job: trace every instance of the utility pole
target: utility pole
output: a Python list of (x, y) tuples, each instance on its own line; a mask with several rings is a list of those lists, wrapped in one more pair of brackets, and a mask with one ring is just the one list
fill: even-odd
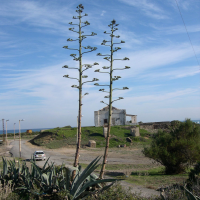
[(15, 124), (17, 123), (14, 123), (14, 141), (15, 139)]
[(2, 119), (3, 132), (3, 142), (5, 142), (5, 138), (4, 129), (4, 120), (6, 119)]

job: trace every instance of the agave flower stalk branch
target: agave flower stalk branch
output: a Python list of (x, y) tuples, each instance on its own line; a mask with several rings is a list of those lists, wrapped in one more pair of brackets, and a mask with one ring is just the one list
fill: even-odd
[(97, 83), (96, 83), (93, 85), (100, 86), (111, 86), (109, 85), (100, 85)]
[(125, 87), (121, 88), (115, 88), (112, 90), (123, 90), (130, 89), (128, 87)]
[(62, 68), (75, 69), (80, 70), (78, 68), (70, 67), (69, 67), (66, 65), (65, 64)]
[[(79, 83), (77, 87), (77, 85), (73, 85), (70, 87), (77, 88), (79, 91), (79, 95), (78, 120), (78, 138), (74, 162), (74, 167), (77, 167), (79, 162), (80, 149), (81, 141), (81, 126), (82, 106), (82, 87), (84, 83), (89, 82), (97, 81), (99, 79), (95, 79), (95, 78), (91, 81), (82, 82), (82, 78), (87, 78), (87, 76), (83, 76), (83, 72), (88, 69), (92, 67), (93, 65), (97, 65), (99, 63), (95, 63), (92, 65), (88, 65), (90, 64), (85, 65), (82, 64), (82, 58), (83, 54), (91, 52), (96, 50), (97, 49), (96, 47), (86, 46), (82, 46), (82, 41), (88, 37), (85, 36), (94, 36), (97, 34), (93, 32), (89, 35), (87, 34), (83, 35), (83, 33), (82, 28), (87, 26), (91, 24), (88, 21), (82, 22), (82, 18), (85, 16), (89, 16), (86, 14), (82, 15), (84, 8), (82, 4), (80, 4), (77, 8), (76, 12), (78, 13), (78, 16), (73, 16), (73, 19), (75, 19), (79, 21), (77, 24), (72, 22), (68, 23), (71, 25), (76, 25), (78, 29), (79, 30), (75, 30), (75, 28), (69, 28), (69, 30), (75, 33), (78, 33), (78, 39), (73, 39), (69, 38), (67, 41), (71, 42), (74, 41), (78, 41), (79, 44), (77, 49), (73, 48), (69, 48), (68, 46), (64, 46), (63, 48), (71, 50), (77, 50), (78, 52), (78, 56), (75, 55), (77, 54), (73, 54), (69, 55), (72, 56), (74, 60), (79, 62), (79, 67), (77, 68), (71, 68), (66, 65), (62, 67), (72, 69), (78, 69), (79, 73), (79, 78), (73, 78), (68, 76), (70, 75), (65, 75), (64, 77), (78, 80)], [(72, 180), (73, 179), (75, 178), (75, 174), (76, 172), (74, 171)], [(84, 53), (83, 49), (87, 49)], [(83, 69), (84, 65), (86, 67), (87, 68)]]
[(120, 70), (129, 69), (130, 67), (129, 66), (125, 66), (125, 68), (116, 68), (112, 70)]
[[(105, 92), (109, 93), (109, 95), (104, 97), (105, 98), (109, 98), (109, 102), (108, 104), (103, 101), (100, 102), (108, 105), (109, 110), (108, 121), (108, 128), (107, 132), (106, 143), (101, 171), (99, 177), (99, 179), (103, 179), (104, 174), (105, 170), (105, 166), (107, 161), (109, 144), (110, 134), (111, 127), (112, 111), (112, 106), (113, 102), (123, 99), (123, 97), (119, 97), (118, 99), (112, 100), (112, 91), (115, 90), (120, 89), (118, 88), (114, 88), (113, 90), (113, 81), (116, 81), (120, 79), (122, 77), (118, 76), (114, 76), (113, 78), (113, 71), (116, 70), (122, 70), (130, 68), (126, 66), (125, 68), (113, 68), (113, 62), (116, 60), (128, 60), (130, 59), (126, 57), (122, 59), (114, 59), (113, 56), (114, 53), (121, 49), (120, 47), (114, 47), (115, 44), (118, 44), (125, 43), (125, 42), (121, 40), (121, 42), (115, 42), (114, 43), (113, 38), (117, 38), (121, 37), (118, 35), (114, 35), (114, 32), (119, 29), (117, 27), (118, 25), (114, 19), (108, 26), (110, 27), (111, 33), (104, 32), (105, 34), (109, 34), (111, 39), (109, 41), (107, 40), (102, 40), (104, 41), (100, 44), (102, 45), (111, 47), (110, 48), (110, 54), (106, 54), (104, 55), (100, 53), (97, 54), (97, 56), (105, 56), (104, 59), (108, 61), (109, 61), (110, 65), (109, 67), (105, 66), (101, 68), (105, 69), (109, 69), (109, 72), (104, 72), (100, 71), (100, 69), (95, 70), (95, 72), (104, 73), (108, 73), (110, 77), (110, 84), (108, 85), (100, 85), (97, 83), (96, 83), (93, 85), (100, 86), (109, 86), (109, 91), (104, 91), (104, 89), (100, 89), (99, 91)], [(123, 90), (128, 89), (127, 87), (123, 87), (122, 91)], [(109, 45), (107, 44), (110, 43)]]
[(103, 90), (105, 89), (100, 89), (98, 90), (104, 92), (108, 93), (110, 92)]
[(82, 85), (89, 82), (99, 81), (100, 80), (95, 78), (91, 81), (87, 81), (82, 83)]
[(106, 104), (108, 106), (110, 105), (106, 103), (103, 101), (99, 101), (102, 103)]
[(63, 77), (71, 79), (75, 79), (79, 81), (79, 79), (77, 78), (69, 77), (69, 75), (64, 75)]

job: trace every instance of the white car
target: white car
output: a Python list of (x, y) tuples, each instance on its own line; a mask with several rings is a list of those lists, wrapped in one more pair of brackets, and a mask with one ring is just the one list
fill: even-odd
[(46, 160), (46, 156), (44, 152), (41, 150), (37, 150), (39, 151), (35, 151), (33, 155), (33, 160)]

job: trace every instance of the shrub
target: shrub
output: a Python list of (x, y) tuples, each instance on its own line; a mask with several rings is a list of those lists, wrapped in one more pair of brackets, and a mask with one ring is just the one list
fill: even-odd
[(165, 170), (166, 174), (176, 174), (184, 172), (190, 165), (195, 163), (200, 160), (200, 130), (199, 126), (195, 125), (191, 120), (188, 119), (184, 122), (180, 122), (180, 125), (178, 125), (168, 133), (161, 131), (158, 132), (153, 139), (150, 147), (144, 148), (143, 153), (145, 156), (150, 158), (158, 162), (162, 165), (165, 166)]

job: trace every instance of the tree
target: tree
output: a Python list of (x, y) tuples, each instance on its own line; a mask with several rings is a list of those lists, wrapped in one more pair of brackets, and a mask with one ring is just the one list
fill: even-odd
[(158, 162), (165, 167), (166, 174), (176, 174), (184, 172), (190, 165), (195, 163), (200, 160), (200, 127), (194, 123), (189, 119), (184, 122), (180, 122), (178, 127), (176, 122), (176, 127), (171, 129), (170, 133), (162, 132), (164, 131), (159, 131), (154, 137), (150, 147), (144, 148), (143, 153), (145, 156), (150, 158)]
[(114, 19), (108, 26), (110, 27), (110, 31), (109, 33), (105, 31), (104, 33), (107, 34), (109, 34), (110, 38), (110, 41), (104, 40), (103, 41), (101, 44), (102, 45), (109, 46), (110, 48), (110, 54), (107, 54), (103, 55), (100, 53), (97, 54), (97, 56), (104, 56), (104, 59), (108, 61), (109, 61), (110, 64), (111, 65), (102, 67), (104, 69), (109, 69), (109, 72), (100, 71), (100, 69), (95, 70), (95, 72), (104, 73), (108, 73), (110, 76), (110, 83), (107, 85), (100, 85), (97, 83), (96, 83), (93, 85), (100, 86), (107, 86), (109, 87), (109, 91), (105, 91), (105, 89), (99, 89), (99, 91), (105, 92), (109, 94), (103, 98), (109, 98), (109, 102), (108, 104), (103, 101), (100, 102), (103, 103), (109, 106), (108, 124), (108, 128), (106, 140), (106, 145), (103, 160), (102, 166), (99, 178), (102, 179), (104, 174), (105, 168), (106, 163), (108, 154), (109, 142), (111, 126), (112, 110), (112, 105), (115, 101), (123, 99), (123, 97), (119, 97), (118, 99), (113, 100), (112, 98), (112, 94), (113, 90), (125, 90), (129, 88), (128, 87), (124, 87), (120, 89), (119, 88), (115, 88), (113, 89), (113, 81), (115, 81), (121, 78), (120, 76), (113, 76), (113, 71), (116, 70), (121, 70), (128, 69), (131, 67), (125, 66), (125, 68), (114, 68), (113, 66), (113, 62), (116, 60), (121, 60), (125, 61), (130, 59), (126, 57), (122, 59), (119, 59), (115, 58), (114, 60), (114, 56), (113, 53), (116, 52), (122, 48), (118, 47), (114, 47), (114, 45), (124, 43), (126, 42), (122, 41), (114, 43), (113, 39), (115, 38), (119, 38), (121, 36), (117, 35), (114, 35), (114, 32), (118, 30), (117, 26), (120, 24), (116, 24), (116, 22)]
[(94, 36), (97, 34), (93, 32), (89, 35), (83, 34), (82, 28), (87, 26), (91, 24), (87, 21), (82, 22), (82, 18), (86, 16), (88, 16), (88, 14), (81, 15), (84, 9), (84, 7), (81, 3), (77, 8), (76, 12), (78, 13), (78, 16), (73, 16), (73, 19), (78, 19), (79, 22), (77, 24), (72, 22), (68, 23), (71, 25), (78, 26), (78, 30), (77, 31), (73, 28), (69, 28), (69, 30), (73, 32), (78, 34), (78, 38), (76, 39), (70, 39), (72, 38), (67, 39), (68, 42), (77, 41), (79, 42), (79, 48), (75, 49), (74, 48), (70, 48), (67, 46), (62, 47), (66, 49), (78, 51), (78, 55), (74, 54), (70, 54), (70, 55), (73, 59), (74, 60), (79, 62), (79, 67), (77, 68), (73, 67), (69, 67), (68, 65), (63, 66), (63, 68), (74, 69), (78, 70), (79, 76), (79, 78), (75, 78), (68, 76), (70, 75), (65, 75), (62, 77), (79, 80), (78, 81), (79, 83), (78, 87), (77, 85), (73, 85), (70, 87), (77, 88), (79, 91), (79, 102), (78, 121), (78, 138), (74, 163), (74, 167), (78, 167), (77, 166), (79, 162), (79, 154), (81, 142), (81, 124), (82, 102), (82, 98), (84, 95), (88, 95), (88, 93), (85, 93), (82, 97), (82, 88), (85, 83), (91, 82), (98, 81), (98, 79), (94, 78), (90, 81), (87, 81), (83, 82), (82, 79), (84, 78), (88, 78), (88, 76), (87, 75), (83, 75), (83, 72), (91, 68), (95, 65), (98, 65), (98, 63), (90, 64), (82, 64), (82, 58), (83, 54), (91, 52), (96, 50), (97, 48), (96, 47), (86, 46), (82, 46), (82, 41), (88, 37), (85, 36)]

